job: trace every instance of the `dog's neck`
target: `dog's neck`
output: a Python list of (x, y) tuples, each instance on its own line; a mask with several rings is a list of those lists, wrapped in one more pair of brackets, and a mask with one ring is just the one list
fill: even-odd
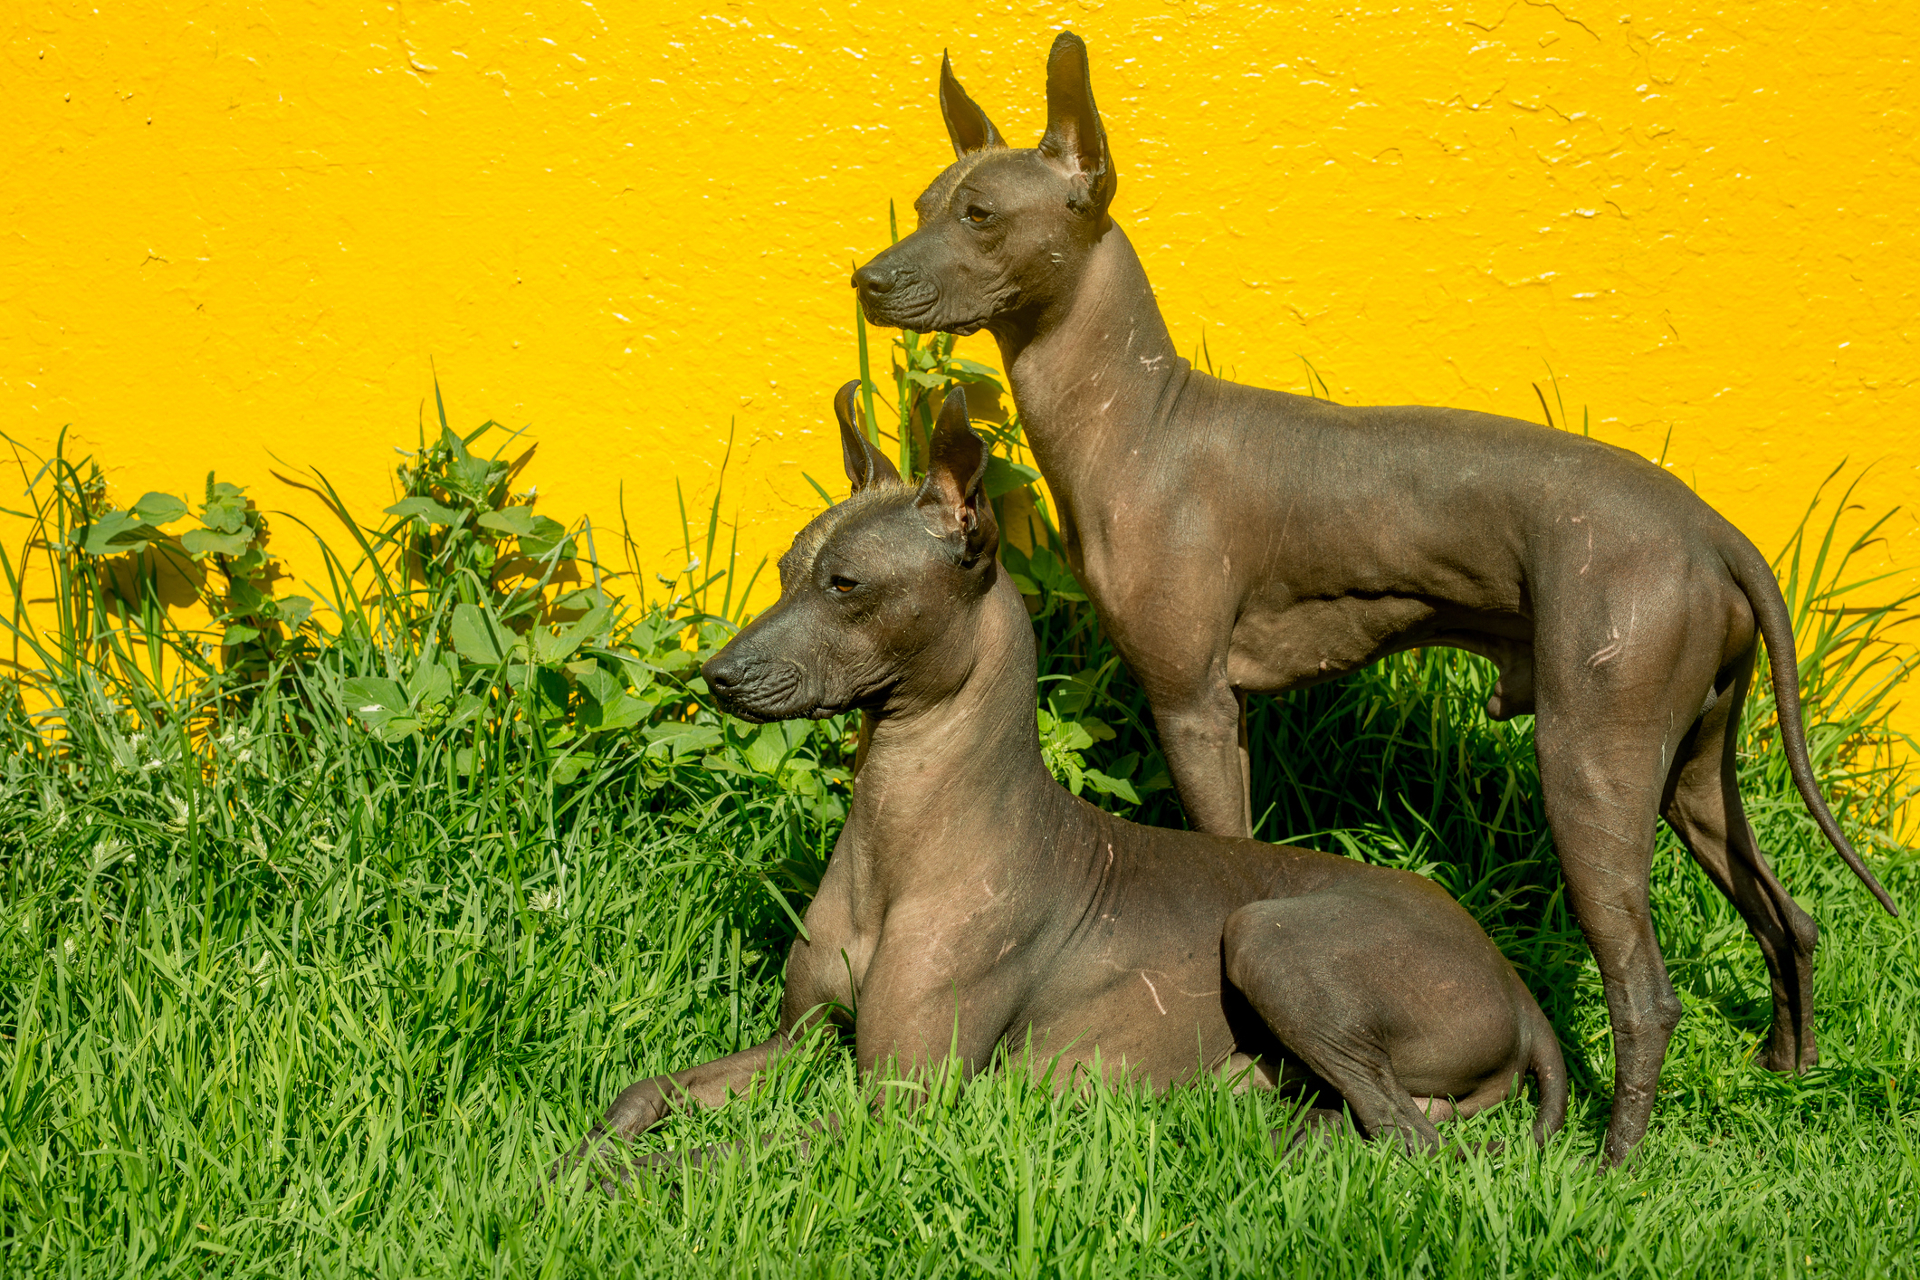
[(1008, 577), (1001, 572), (978, 606), (977, 628), (968, 670), (957, 691), (930, 704), (896, 706), (870, 714), (868, 746), (855, 784), (844, 847), (854, 855), (861, 897), (880, 905), (907, 884), (928, 885), (977, 873), (1003, 849), (1031, 848), (1031, 832), (1059, 830), (1074, 805), (1048, 772), (1041, 755), (1036, 716), (1036, 660), (1031, 621)]
[(1188, 374), (1188, 362), (1178, 357), (1141, 262), (1119, 225), (1109, 222), (1068, 294), (992, 326), (1028, 439), (1044, 473), (1055, 486), (1081, 472), (1075, 462), (1113, 444), (1108, 432), (1137, 424), (1169, 400), (1168, 391)]

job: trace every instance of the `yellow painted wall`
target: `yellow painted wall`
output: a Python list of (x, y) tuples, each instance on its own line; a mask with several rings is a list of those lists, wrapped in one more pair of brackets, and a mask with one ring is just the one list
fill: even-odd
[[(153, 487), (193, 492), (210, 466), (275, 507), (318, 518), (306, 495), (272, 478), (282, 465), (320, 468), (370, 513), (386, 502), (393, 445), (409, 443), (434, 363), (458, 421), (531, 424), (541, 447), (532, 473), (556, 516), (589, 510), (610, 525), (621, 481), (641, 547), (678, 567), (675, 475), (704, 511), (730, 425), (738, 422), (727, 506), (751, 555), (778, 549), (817, 502), (799, 474), (839, 476), (826, 396), (853, 371), (849, 267), (885, 244), (887, 200), (903, 208), (950, 156), (932, 91), (941, 48), (1009, 138), (1038, 137), (1044, 51), (1062, 25), (1084, 34), (1121, 181), (1115, 211), (1139, 247), (1177, 338), (1252, 381), (1300, 389), (1303, 356), (1350, 402), (1445, 402), (1537, 418), (1534, 384), (1553, 369), (1569, 406), (1589, 406), (1596, 434), (1667, 459), (1771, 553), (1819, 480), (1842, 457), (1874, 465), (1858, 496), (1870, 511), (1920, 499), (1915, 353), (1920, 172), (1915, 43), (1898, 5), (1496, 0), (1454, 5), (1186, 3), (1118, 0), (966, 7), (874, 0), (824, 7), (759, 3), (493, 6), (445, 0), (313, 4), (118, 0), (113, 5), (21, 4), (0, 21), (0, 430), (43, 448), (63, 424), (110, 464), (123, 501)], [(1920, 524), (1907, 512), (1873, 557), (1920, 587)], [(316, 564), (284, 521), (275, 546), (302, 573)]]

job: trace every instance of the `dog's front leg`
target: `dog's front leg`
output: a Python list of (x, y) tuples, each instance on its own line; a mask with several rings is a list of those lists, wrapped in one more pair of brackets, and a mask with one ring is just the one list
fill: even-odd
[(1154, 720), (1173, 780), (1193, 829), (1231, 838), (1251, 835), (1249, 771), (1243, 720), (1243, 700), (1226, 682), (1224, 671), (1214, 672), (1198, 687), (1147, 689)]
[[(716, 1107), (747, 1091), (754, 1078), (766, 1071), (795, 1046), (795, 1036), (781, 1031), (759, 1045), (689, 1069), (641, 1080), (624, 1089), (574, 1152), (554, 1165), (549, 1179), (557, 1179), (583, 1163), (589, 1163), (615, 1141), (626, 1142), (658, 1124), (676, 1109), (684, 1110), (693, 1106)], [(638, 1162), (625, 1155), (608, 1152), (610, 1171), (623, 1182)]]

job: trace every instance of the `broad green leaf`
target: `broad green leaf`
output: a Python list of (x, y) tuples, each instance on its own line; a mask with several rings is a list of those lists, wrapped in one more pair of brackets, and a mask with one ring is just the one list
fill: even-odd
[(544, 560), (551, 558), (558, 561), (572, 560), (577, 556), (576, 542), (570, 538), (553, 539), (529, 536), (520, 538), (518, 544), (521, 554), (531, 559)]
[(670, 674), (678, 674), (699, 665), (701, 660), (697, 651), (675, 648), (660, 651), (656, 659), (661, 669)]
[(576, 672), (576, 683), (593, 702), (604, 707), (622, 694), (621, 684), (613, 675), (596, 664), (585, 664), (588, 668)]
[(95, 520), (89, 527), (83, 548), (87, 554), (98, 556), (112, 555), (135, 550), (161, 538), (160, 532), (129, 511), (110, 511)]
[(1132, 804), (1140, 804), (1140, 798), (1130, 783), (1124, 779), (1116, 778), (1092, 769), (1085, 769), (1084, 774), (1085, 781), (1095, 790), (1104, 794), (1113, 795)]
[(347, 679), (343, 686), (343, 698), (348, 709), (376, 736), (385, 741), (392, 741), (418, 728), (418, 722), (407, 715), (408, 703), (404, 691), (393, 681), (375, 677), (361, 677)]
[(451, 527), (459, 525), (464, 513), (447, 507), (429, 497), (417, 496), (401, 500), (383, 509), (385, 514), (421, 519), (434, 526)]
[(216, 482), (209, 476), (206, 501), (201, 514), (202, 522), (215, 532), (236, 535), (246, 529), (246, 501), (241, 487), (225, 482)]
[(547, 632), (544, 628), (537, 628), (532, 635), (535, 659), (544, 664), (561, 663), (590, 638), (594, 637), (604, 628), (610, 613), (608, 609), (600, 607), (589, 610), (586, 615), (562, 628), (557, 634)]
[(188, 553), (197, 558), (212, 554), (232, 556), (242, 553), (253, 539), (253, 531), (242, 526), (238, 531), (229, 531), (211, 528), (189, 530), (180, 537), (181, 544)]
[(997, 387), (1001, 386), (999, 371), (989, 366), (961, 357), (951, 357), (948, 363), (955, 379), (968, 382), (990, 384)]
[(310, 618), (315, 604), (308, 596), (290, 595), (276, 601), (276, 610), (279, 618), (291, 631), (296, 629)]
[(480, 695), (463, 693), (456, 700), (446, 722), (447, 727), (452, 728), (468, 722), (482, 715), (487, 707), (486, 699)]
[(576, 750), (557, 761), (553, 767), (551, 776), (555, 785), (567, 785), (577, 780), (593, 764), (593, 757), (584, 750)]
[(245, 643), (259, 637), (261, 632), (253, 627), (236, 623), (226, 627), (221, 642), (223, 646), (233, 646)]
[(343, 695), (350, 710), (359, 715), (395, 714), (407, 709), (409, 704), (405, 693), (397, 683), (383, 678), (359, 676), (347, 679), (343, 685)]
[(1032, 483), (1040, 478), (1040, 473), (1034, 468), (1013, 462), (995, 453), (989, 457), (984, 478), (984, 485), (989, 497), (997, 499), (1012, 491)]
[(652, 700), (633, 697), (623, 693), (603, 702), (591, 703), (580, 710), (580, 722), (589, 730), (614, 730), (626, 728), (642, 722), (653, 712), (654, 704)]
[(659, 757), (670, 752), (673, 759), (677, 761), (691, 755), (700, 754), (723, 743), (722, 731), (716, 726), (671, 721), (650, 727), (644, 732), (649, 744), (646, 754)]
[(588, 586), (565, 592), (556, 597), (552, 607), (556, 611), (588, 610), (597, 607), (613, 605), (613, 599), (604, 591), (597, 587)]
[(1066, 752), (1077, 752), (1093, 746), (1093, 736), (1079, 722), (1058, 718), (1045, 709), (1040, 709), (1037, 714), (1038, 728), (1044, 742), (1055, 749)]
[(743, 755), (746, 762), (755, 772), (773, 777), (789, 750), (786, 739), (778, 724), (767, 724), (762, 726), (745, 748)]
[(571, 692), (571, 685), (560, 671), (547, 667), (538, 667), (535, 679), (535, 690), (540, 702), (543, 717), (563, 716), (567, 709)]
[(132, 506), (131, 511), (141, 519), (156, 526), (183, 518), (188, 514), (189, 508), (184, 500), (167, 493), (151, 492), (144, 495)]
[(475, 604), (464, 602), (455, 606), (449, 622), (449, 639), (461, 657), (482, 666), (498, 666), (512, 652), (514, 636), (488, 611)]
[(450, 457), (446, 473), (449, 482), (463, 493), (476, 498), (484, 497), (496, 473), (496, 469), (502, 473), (506, 470), (506, 463), (478, 457), (469, 452), (465, 442), (453, 432), (443, 429), (442, 441), (449, 451)]
[(271, 613), (274, 603), (269, 595), (253, 584), (244, 580), (233, 581), (230, 593), (230, 601), (234, 612), (244, 614)]
[(643, 693), (651, 686), (654, 676), (658, 669), (645, 661), (624, 652), (614, 652), (609, 654), (618, 661), (627, 681), (636, 693)]
[(500, 534), (515, 536), (528, 536), (538, 533), (541, 520), (558, 528), (558, 524), (547, 517), (536, 515), (530, 507), (522, 505), (508, 507), (479, 515), (477, 522), (481, 527)]
[(453, 687), (453, 677), (446, 667), (435, 661), (428, 660), (417, 667), (408, 679), (407, 691), (413, 704), (418, 707), (433, 707), (445, 702), (451, 695)]

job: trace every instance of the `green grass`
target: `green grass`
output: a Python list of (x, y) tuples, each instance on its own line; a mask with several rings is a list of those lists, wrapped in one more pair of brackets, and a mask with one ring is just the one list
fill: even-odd
[[(1744, 777), (1764, 848), (1823, 929), (1819, 1069), (1783, 1080), (1752, 1065), (1768, 1012), (1761, 960), (1733, 912), (1664, 835), (1655, 860), (1655, 916), (1687, 1013), (1675, 1038), (1642, 1162), (1627, 1172), (1594, 1173), (1612, 1069), (1596, 973), (1559, 900), (1525, 723), (1485, 722), (1485, 665), (1450, 652), (1403, 655), (1342, 683), (1261, 707), (1254, 722), (1262, 829), (1429, 871), (1456, 892), (1520, 966), (1558, 1027), (1577, 1081), (1569, 1128), (1544, 1154), (1530, 1148), (1530, 1106), (1506, 1106), (1458, 1126), (1466, 1139), (1503, 1138), (1505, 1153), (1450, 1162), (1345, 1141), (1278, 1160), (1265, 1137), (1285, 1108), (1206, 1085), (1157, 1099), (1121, 1088), (1058, 1096), (1015, 1073), (983, 1080), (908, 1117), (868, 1114), (844, 1051), (824, 1043), (741, 1105), (672, 1122), (648, 1148), (775, 1135), (711, 1166), (639, 1183), (620, 1199), (549, 1189), (542, 1175), (627, 1082), (752, 1044), (771, 1029), (791, 920), (838, 820), (812, 776), (843, 764), (844, 723), (795, 740), (723, 737), (686, 663), (727, 630), (685, 597), (607, 632), (604, 650), (660, 665), (649, 721), (592, 735), (579, 691), (542, 694), (537, 673), (456, 663), (457, 688), (492, 710), (463, 725), (422, 712), (413, 730), (375, 731), (342, 697), (352, 679), (415, 686), (422, 663), (444, 659), (437, 598), (487, 601), (488, 578), (446, 580), (391, 575), (375, 604), (333, 599), (334, 632), (290, 629), (267, 670), (209, 686), (139, 676), (153, 618), (80, 581), (91, 639), (52, 644), (37, 696), (54, 700), (57, 734), (16, 698), (0, 713), (0, 1272), (9, 1275), (728, 1275), (1879, 1276), (1920, 1272), (1920, 939), (1910, 917), (1888, 920), (1826, 847), (1785, 782), (1764, 696), (1752, 699)], [(1808, 663), (1817, 765), (1895, 899), (1920, 906), (1920, 867), (1893, 833), (1909, 786), (1874, 753), (1901, 671), (1880, 642), (1893, 613), (1837, 610), (1854, 541), (1832, 542), (1797, 540), (1793, 591)], [(1133, 690), (1074, 601), (1041, 602), (1047, 668), (1121, 729), (1089, 761), (1148, 752)], [(828, 1111), (850, 1118), (844, 1136), (803, 1156), (793, 1135)], [(703, 754), (679, 752), (691, 729), (711, 728)], [(1156, 791), (1140, 811), (1167, 821), (1172, 801)]]

